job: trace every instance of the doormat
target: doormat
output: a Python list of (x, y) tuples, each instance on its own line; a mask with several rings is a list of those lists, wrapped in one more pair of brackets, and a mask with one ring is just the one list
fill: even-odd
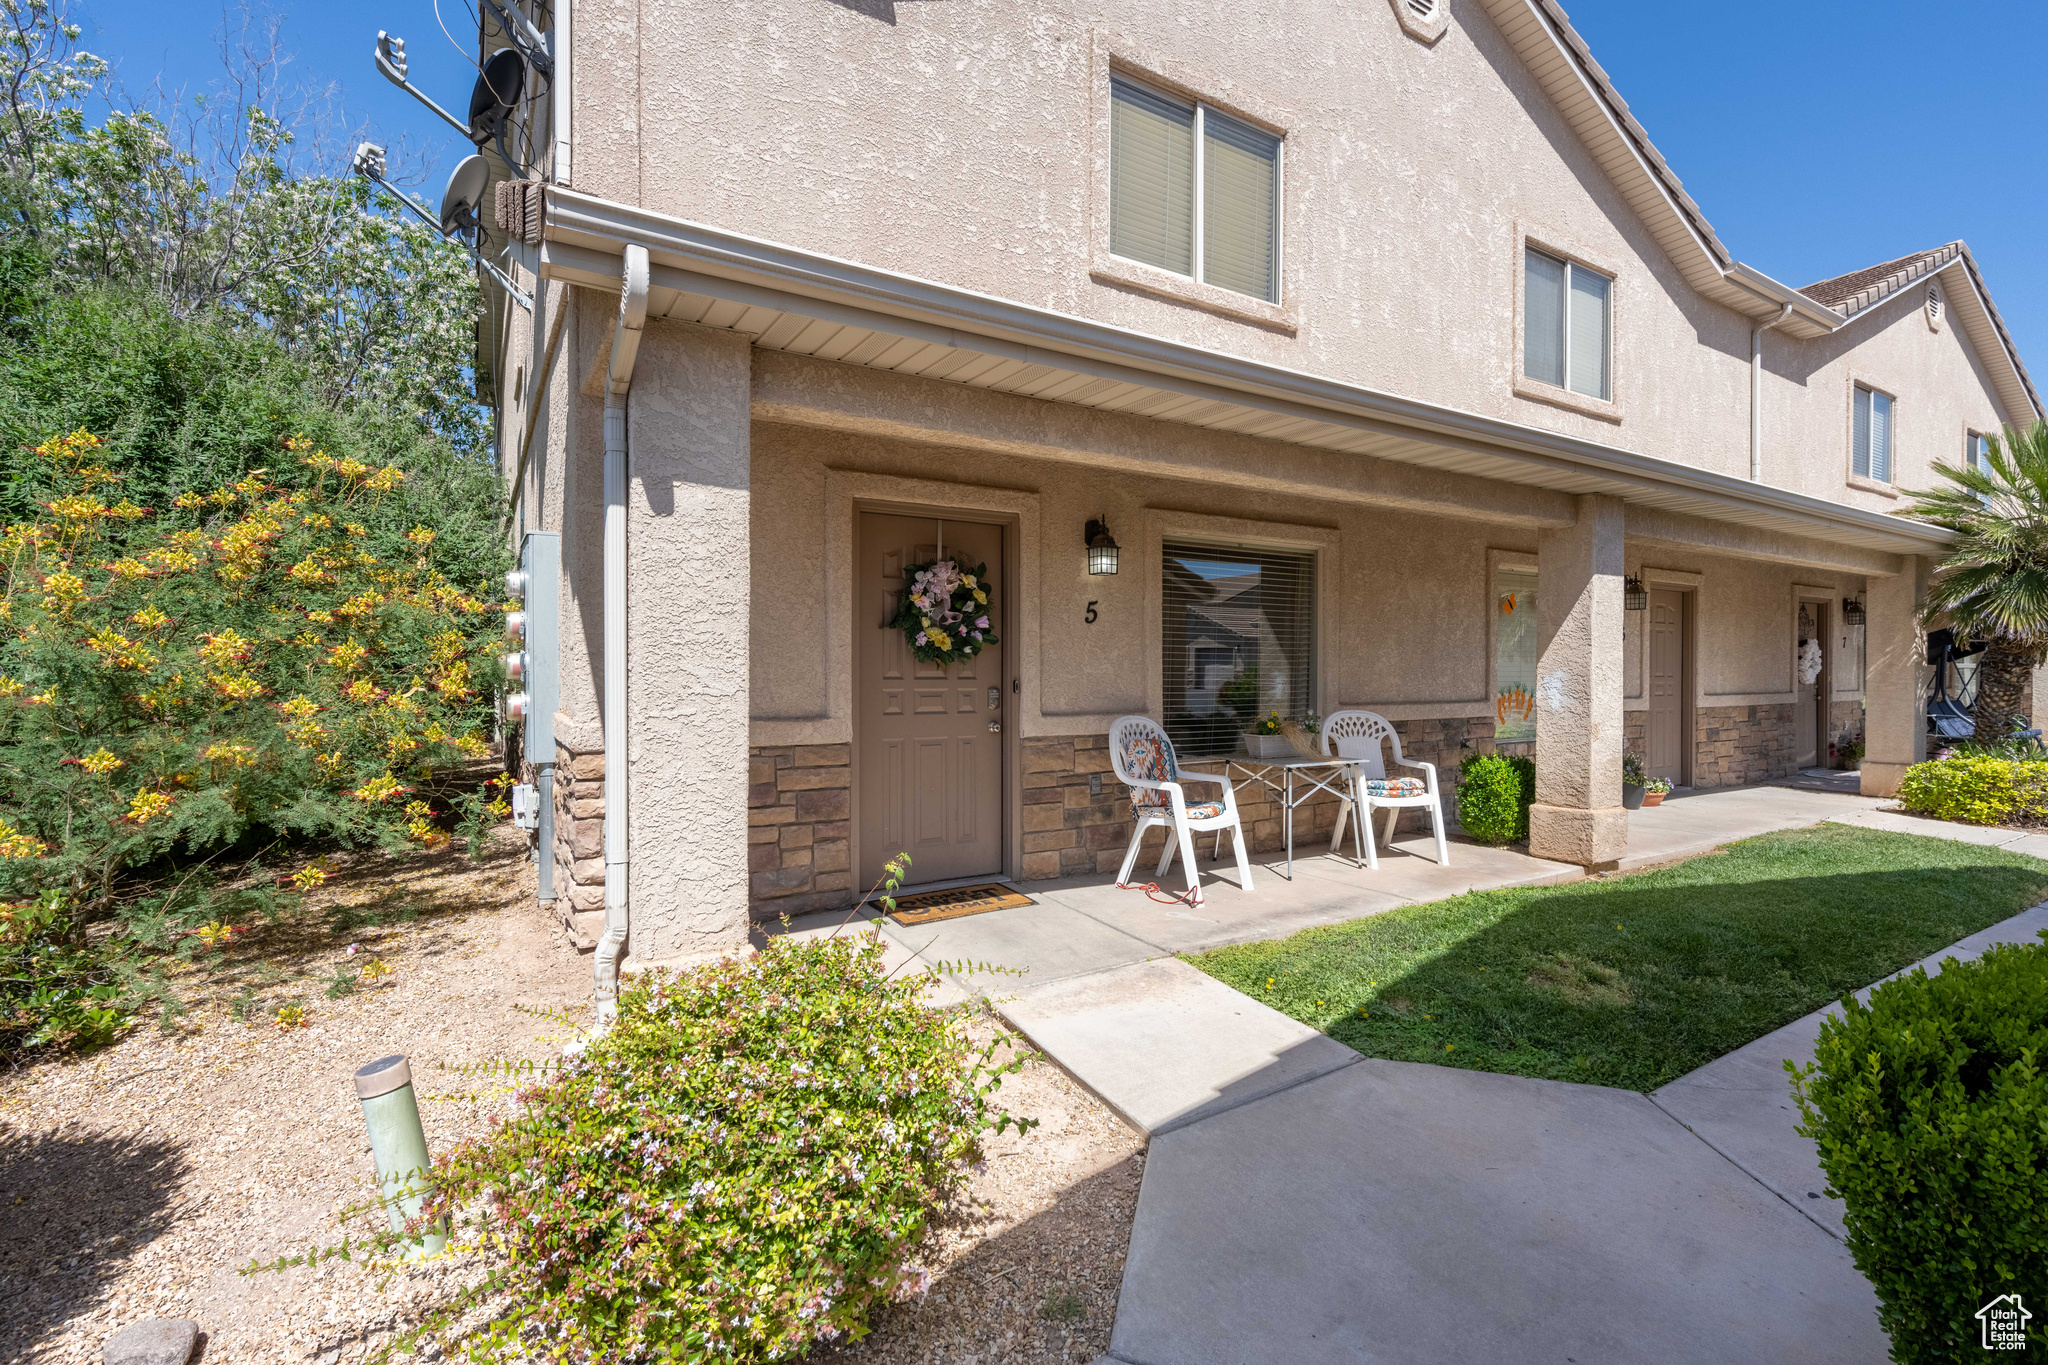
[(919, 893), (895, 897), (896, 907), (891, 916), (899, 925), (911, 926), (951, 919), (999, 909), (1024, 907), (1035, 903), (1030, 898), (1000, 883), (984, 883), (963, 887)]

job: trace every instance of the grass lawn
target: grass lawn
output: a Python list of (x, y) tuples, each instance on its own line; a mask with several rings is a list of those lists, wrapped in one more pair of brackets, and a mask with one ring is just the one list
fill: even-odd
[(1802, 1015), (2048, 898), (2048, 862), (2000, 850), (1912, 835), (1826, 825), (1765, 835), (1654, 872), (1566, 885), (1479, 892), (1296, 934), (1283, 940), (1224, 948), (1189, 959), (1205, 972), (1370, 1056), (1649, 1091)]

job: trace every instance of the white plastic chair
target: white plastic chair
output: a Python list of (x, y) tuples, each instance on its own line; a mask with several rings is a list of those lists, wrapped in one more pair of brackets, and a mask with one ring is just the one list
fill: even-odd
[[(1144, 715), (1126, 715), (1115, 720), (1110, 731), (1110, 752), (1115, 776), (1128, 787), (1137, 823), (1117, 880), (1127, 884), (1145, 831), (1158, 824), (1172, 829), (1154, 875), (1163, 879), (1178, 848), (1184, 864), (1191, 903), (1202, 902), (1192, 834), (1197, 831), (1231, 831), (1242, 890), (1252, 890), (1252, 878), (1232, 785), (1227, 776), (1180, 770), (1171, 741), (1162, 727)], [(1221, 800), (1189, 804), (1182, 787), (1188, 781), (1217, 785), (1222, 789)]]
[[(1383, 807), (1388, 813), (1384, 839), (1391, 845), (1401, 809), (1426, 808), (1432, 813), (1437, 863), (1449, 865), (1436, 765), (1404, 758), (1396, 728), (1382, 716), (1365, 710), (1341, 710), (1325, 718), (1320, 732), (1324, 753), (1351, 760), (1349, 788), (1352, 794), (1343, 801), (1333, 833), (1331, 853), (1336, 854), (1342, 842), (1347, 817), (1356, 821), (1357, 841), (1364, 851), (1367, 868), (1377, 868), (1377, 851), (1372, 828), (1372, 810)], [(1422, 770), (1424, 778), (1387, 778), (1381, 744), (1390, 740), (1395, 764)]]

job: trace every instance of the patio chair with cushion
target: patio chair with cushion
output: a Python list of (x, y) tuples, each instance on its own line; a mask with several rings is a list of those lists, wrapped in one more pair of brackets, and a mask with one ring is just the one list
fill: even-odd
[[(1110, 729), (1110, 753), (1115, 776), (1128, 787), (1137, 823), (1117, 880), (1128, 884), (1144, 833), (1155, 825), (1171, 827), (1154, 879), (1164, 877), (1178, 849), (1184, 863), (1191, 904), (1202, 900), (1192, 838), (1193, 832), (1215, 830), (1220, 845), (1221, 831), (1230, 830), (1242, 889), (1250, 892), (1253, 883), (1232, 784), (1226, 775), (1179, 770), (1173, 746), (1163, 728), (1146, 716), (1128, 715), (1118, 718)], [(1221, 800), (1190, 804), (1182, 787), (1191, 782), (1221, 786)]]
[[(1340, 710), (1325, 719), (1320, 730), (1324, 753), (1351, 760), (1349, 789), (1353, 793), (1343, 801), (1333, 833), (1331, 853), (1336, 854), (1342, 842), (1347, 818), (1355, 821), (1358, 842), (1364, 852), (1367, 868), (1377, 868), (1377, 852), (1372, 825), (1372, 810), (1383, 807), (1388, 813), (1384, 839), (1391, 845), (1401, 809), (1422, 808), (1431, 811), (1437, 863), (1448, 865), (1447, 843), (1435, 764), (1405, 759), (1395, 727), (1382, 716), (1366, 710)], [(1390, 742), (1395, 765), (1421, 770), (1423, 777), (1387, 777), (1381, 742)]]

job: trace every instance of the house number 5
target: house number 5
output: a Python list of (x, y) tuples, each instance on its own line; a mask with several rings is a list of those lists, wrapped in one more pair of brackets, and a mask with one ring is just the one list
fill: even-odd
[(1090, 600), (1087, 604), (1084, 620), (1088, 624), (1095, 624), (1098, 618), (1097, 600)]

